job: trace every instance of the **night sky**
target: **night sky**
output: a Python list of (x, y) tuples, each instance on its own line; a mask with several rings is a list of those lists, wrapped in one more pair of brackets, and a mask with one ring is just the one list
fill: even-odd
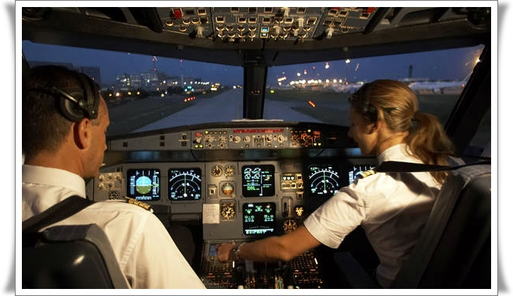
[[(480, 46), (471, 48), (456, 49), (423, 53), (407, 54), (399, 56), (394, 55), (350, 60), (349, 64), (344, 60), (275, 67), (269, 67), (267, 84), (275, 84), (278, 77), (286, 76), (288, 81), (299, 79), (297, 73), (301, 74), (300, 79), (344, 79), (347, 73), (348, 81), (371, 81), (379, 78), (400, 79), (408, 76), (409, 65), (413, 64), (413, 77), (420, 78), (454, 80), (460, 80), (466, 77), (471, 71), (476, 59), (480, 53)], [(44, 61), (49, 62), (72, 63), (76, 66), (87, 66), (100, 67), (102, 81), (104, 85), (115, 82), (116, 75), (124, 73), (133, 74), (150, 71), (156, 66), (157, 70), (165, 73), (171, 76), (198, 77), (204, 81), (217, 82), (230, 85), (243, 84), (243, 67), (221, 65), (174, 59), (159, 57), (153, 63), (153, 56), (129, 53), (76, 48), (32, 43), (25, 40), (22, 45), (22, 50), (28, 61)], [(327, 62), (330, 68), (325, 68)]]

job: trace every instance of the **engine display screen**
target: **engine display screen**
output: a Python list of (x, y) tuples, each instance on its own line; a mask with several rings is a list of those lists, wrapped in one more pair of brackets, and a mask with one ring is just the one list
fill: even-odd
[(169, 181), (168, 184), (169, 195), (169, 199), (173, 201), (182, 201), (201, 200), (201, 188), (202, 184), (201, 177), (201, 168), (175, 168), (173, 169), (169, 169), (168, 174)]
[(160, 169), (153, 169), (146, 168), (142, 169), (127, 169), (127, 196), (143, 201), (153, 201), (160, 200)]
[(330, 164), (317, 164), (308, 166), (308, 176), (309, 192), (310, 196), (323, 197), (330, 197), (334, 195), (342, 186), (341, 184), (340, 173), (336, 167)]
[(244, 235), (251, 235), (264, 236), (275, 232), (276, 224), (276, 203), (243, 203), (243, 231)]
[(242, 167), (242, 192), (244, 197), (261, 197), (274, 196), (275, 192), (275, 182), (274, 178), (275, 172), (275, 167), (272, 165), (246, 165)]

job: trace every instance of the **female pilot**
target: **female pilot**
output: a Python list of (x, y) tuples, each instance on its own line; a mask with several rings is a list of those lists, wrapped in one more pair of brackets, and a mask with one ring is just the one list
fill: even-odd
[[(323, 245), (336, 249), (348, 234), (360, 225), (365, 231), (368, 239), (381, 261), (376, 270), (376, 278), (382, 287), (388, 287), (399, 271), (403, 262), (410, 254), (426, 222), (435, 199), (448, 172), (419, 172), (417, 173), (378, 173), (370, 174), (343, 188), (317, 209), (293, 232), (239, 245), (225, 243), (218, 246), (218, 259), (222, 261), (243, 259), (257, 261), (270, 261), (279, 260), (288, 261), (307, 250)], [(442, 165), (448, 164), (448, 157), (453, 154), (453, 147), (438, 120), (435, 116), (418, 111), (418, 101), (416, 95), (403, 83), (392, 80), (377, 80), (363, 86), (350, 97), (350, 127), (348, 135), (354, 139), (363, 154), (376, 156), (378, 164), (387, 161), (396, 161)]]

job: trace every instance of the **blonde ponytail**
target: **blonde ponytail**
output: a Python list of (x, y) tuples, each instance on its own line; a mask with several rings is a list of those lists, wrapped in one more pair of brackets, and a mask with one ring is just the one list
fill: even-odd
[[(448, 157), (454, 153), (453, 144), (447, 136), (437, 117), (427, 113), (417, 111), (413, 118), (413, 124), (409, 134), (405, 141), (412, 152), (412, 153), (425, 163), (439, 165), (448, 165)], [(447, 172), (443, 171), (437, 172), (430, 172), (439, 183), (443, 183), (448, 174)]]

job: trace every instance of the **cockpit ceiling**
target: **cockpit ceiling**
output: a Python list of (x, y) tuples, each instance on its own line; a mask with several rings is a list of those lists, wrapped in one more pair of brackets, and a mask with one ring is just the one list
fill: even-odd
[(324, 60), (361, 57), (372, 55), (424, 50), (476, 44), (486, 42), (490, 35), (490, 8), (471, 8), (429, 7), (425, 8), (337, 7), (190, 7), (123, 8), (107, 7), (88, 8), (84, 7), (40, 8), (23, 7), (23, 39), (40, 42), (135, 52), (162, 56), (183, 58), (243, 66), (254, 61), (268, 65), (281, 65), (318, 60), (321, 54)]

